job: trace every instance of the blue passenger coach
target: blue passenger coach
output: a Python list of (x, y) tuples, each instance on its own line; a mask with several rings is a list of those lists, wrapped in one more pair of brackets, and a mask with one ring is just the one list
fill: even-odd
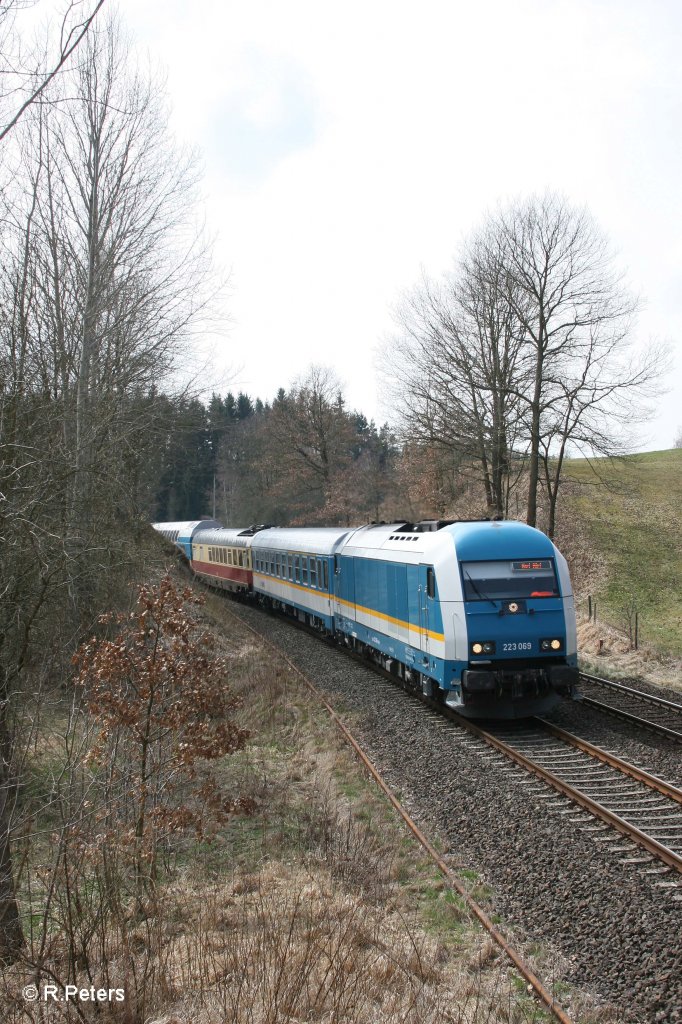
[(290, 611), (300, 620), (329, 634), (334, 633), (334, 615), (332, 603), (335, 583), (334, 574), (335, 554), (352, 530), (340, 528), (269, 528), (256, 535), (251, 542), (254, 593), (264, 602), (272, 607)]
[(206, 519), (197, 521), (185, 521), (158, 523), (153, 524), (153, 528), (178, 548), (189, 562), (192, 558), (192, 540), (198, 532), (208, 529), (221, 527), (221, 523), (213, 519)]

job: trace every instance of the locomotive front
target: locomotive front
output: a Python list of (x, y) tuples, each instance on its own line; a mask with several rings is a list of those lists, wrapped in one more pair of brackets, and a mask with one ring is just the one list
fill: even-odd
[(566, 561), (551, 541), (542, 533), (519, 522), (479, 523), (454, 533), (462, 613), (456, 650), (461, 668), (459, 692), (451, 695), (450, 703), (469, 716), (512, 718), (542, 713), (550, 709), (561, 695), (571, 695), (578, 680), (575, 617), (572, 589)]

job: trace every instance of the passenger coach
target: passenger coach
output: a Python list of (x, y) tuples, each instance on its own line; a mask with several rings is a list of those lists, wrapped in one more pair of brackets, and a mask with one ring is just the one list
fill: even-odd
[(211, 519), (196, 521), (170, 522), (153, 524), (154, 529), (167, 539), (178, 547), (187, 560), (191, 561), (192, 553), (191, 547), (193, 538), (200, 531), (222, 526), (217, 520)]

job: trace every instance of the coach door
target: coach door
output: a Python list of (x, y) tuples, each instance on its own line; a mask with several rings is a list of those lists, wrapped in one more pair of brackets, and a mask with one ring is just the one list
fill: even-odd
[(433, 567), (421, 564), (419, 566), (419, 595), (420, 617), (421, 649), (427, 653), (429, 650), (430, 606), (434, 596), (434, 582)]
[(429, 567), (422, 565), (408, 565), (406, 566), (407, 574), (407, 587), (409, 630), (409, 642), (413, 647), (426, 652), (428, 648), (429, 613), (427, 583), (427, 571)]
[(335, 555), (333, 563), (333, 579), (331, 589), (333, 596), (333, 611), (335, 618), (342, 617), (355, 617), (354, 598), (354, 577), (352, 560), (343, 558), (339, 555)]

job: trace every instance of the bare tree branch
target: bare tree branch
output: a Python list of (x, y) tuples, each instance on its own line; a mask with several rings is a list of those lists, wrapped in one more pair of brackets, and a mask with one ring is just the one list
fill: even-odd
[(82, 22), (67, 29), (68, 14), (76, 4), (70, 4), (62, 22), (59, 54), (55, 63), (51, 70), (45, 73), (37, 86), (24, 101), (11, 119), (0, 131), (0, 143), (17, 124), (27, 109), (39, 98), (81, 43), (98, 13), (107, 0), (98, 0), (94, 9)]

